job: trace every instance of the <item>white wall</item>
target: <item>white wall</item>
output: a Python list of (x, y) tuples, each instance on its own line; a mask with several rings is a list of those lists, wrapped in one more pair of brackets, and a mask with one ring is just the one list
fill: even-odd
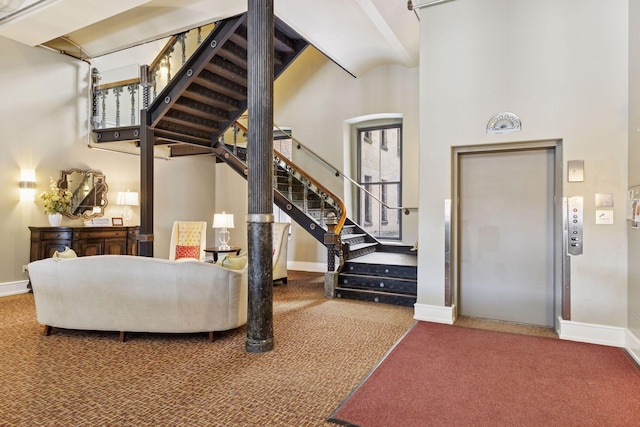
[[(20, 202), (18, 187), (21, 168), (35, 168), (37, 175), (36, 195), (47, 188), (50, 175), (58, 179), (61, 169), (78, 168), (97, 169), (104, 173), (109, 186), (107, 216), (120, 216), (121, 207), (115, 206), (115, 194), (119, 191), (139, 189), (139, 156), (102, 152), (87, 148), (88, 138), (87, 118), (90, 104), (87, 95), (89, 64), (37, 47), (31, 47), (0, 37), (0, 93), (4, 93), (0, 108), (0, 138), (4, 152), (0, 159), (0, 180), (4, 188), (0, 202), (0, 235), (5, 239), (0, 248), (0, 284), (27, 279), (20, 268), (29, 262), (29, 225), (43, 226), (48, 224), (40, 202)], [(174, 219), (203, 219), (210, 224), (214, 206), (215, 167), (211, 158), (190, 158), (168, 161), (156, 159), (155, 224), (156, 228), (155, 255), (167, 259), (170, 228)], [(82, 225), (82, 221), (65, 218), (62, 225)], [(134, 208), (134, 223), (139, 222), (139, 208)], [(213, 233), (209, 238), (213, 242)]]
[[(584, 255), (572, 258), (571, 312), (573, 321), (615, 326), (627, 326), (627, 257), (625, 207), (627, 180), (627, 57), (628, 41), (627, 2), (604, 2), (597, 0), (488, 0), (481, 1), (457, 0), (421, 10), (420, 95), (420, 248), (431, 248), (419, 253), (419, 280), (418, 303), (436, 306), (444, 305), (444, 200), (451, 197), (451, 148), (455, 146), (506, 142), (563, 139), (563, 160), (582, 159), (585, 163), (585, 181), (581, 183), (564, 183), (564, 196), (582, 195), (585, 203)], [(486, 124), (493, 115), (504, 111), (514, 112), (523, 120), (522, 132), (502, 135), (485, 134)], [(596, 193), (613, 193), (615, 200), (615, 225), (595, 225), (594, 198)]]
[[(640, 4), (639, 0), (629, 1), (630, 18), (629, 23), (629, 152), (628, 158), (629, 176), (629, 186), (640, 186), (640, 60)], [(640, 337), (640, 261), (640, 229), (630, 229), (628, 224), (629, 254), (628, 262), (629, 268), (628, 289), (628, 328), (634, 333), (636, 337)], [(635, 350), (640, 351), (640, 348)]]

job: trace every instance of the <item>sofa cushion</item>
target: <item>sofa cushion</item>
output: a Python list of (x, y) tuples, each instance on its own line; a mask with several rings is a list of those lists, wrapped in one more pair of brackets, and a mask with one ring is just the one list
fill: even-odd
[(176, 249), (175, 258), (177, 260), (183, 258), (192, 258), (199, 259), (200, 255), (200, 246), (196, 245), (197, 246), (176, 245)]
[(248, 259), (246, 252), (237, 256), (233, 255), (229, 255), (222, 258), (218, 260), (216, 264), (228, 269), (237, 270), (242, 270), (247, 267)]
[(65, 250), (63, 251), (55, 251), (52, 257), (52, 258), (56, 259), (60, 259), (77, 258), (77, 255), (75, 251), (70, 248), (65, 246)]

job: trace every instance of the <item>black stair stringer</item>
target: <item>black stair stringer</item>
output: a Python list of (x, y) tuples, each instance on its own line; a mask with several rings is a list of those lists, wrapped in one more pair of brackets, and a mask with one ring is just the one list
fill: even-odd
[[(151, 127), (155, 127), (158, 123), (171, 109), (176, 102), (184, 92), (195, 80), (203, 71), (206, 65), (210, 63), (214, 57), (236, 30), (247, 18), (246, 13), (230, 19), (227, 19), (216, 25), (211, 32), (198, 47), (194, 53), (180, 69), (167, 85), (158, 95), (154, 101), (149, 107), (149, 112), (151, 116)], [(238, 117), (239, 117), (243, 110), (238, 110)]]
[[(279, 208), (284, 210), (295, 222), (303, 228), (317, 240), (324, 245), (324, 237), (326, 230), (312, 218), (309, 216), (292, 201), (287, 198), (278, 190), (274, 188), (274, 202)], [(217, 141), (213, 147), (214, 153), (216, 157), (226, 163), (235, 171), (246, 179), (248, 178), (248, 170), (246, 164), (240, 158), (229, 151), (223, 143)]]

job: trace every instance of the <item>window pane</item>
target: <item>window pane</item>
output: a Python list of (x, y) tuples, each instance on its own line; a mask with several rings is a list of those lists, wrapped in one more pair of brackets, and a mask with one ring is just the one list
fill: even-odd
[(401, 179), (402, 175), (401, 152), (401, 126), (387, 126), (385, 127), (361, 129), (358, 132), (358, 169), (359, 183), (372, 194), (370, 195), (361, 190), (358, 201), (359, 225), (369, 233), (378, 238), (400, 239), (401, 215), (400, 210), (388, 208), (401, 206)]
[[(361, 154), (360, 159), (361, 159), (360, 172), (360, 182), (364, 181), (364, 177), (367, 176), (371, 177), (371, 181), (378, 182), (380, 174), (380, 150), (378, 138), (378, 132), (362, 132), (361, 135), (363, 135), (362, 140), (368, 142), (360, 145)], [(367, 133), (369, 136), (365, 137), (363, 136)]]

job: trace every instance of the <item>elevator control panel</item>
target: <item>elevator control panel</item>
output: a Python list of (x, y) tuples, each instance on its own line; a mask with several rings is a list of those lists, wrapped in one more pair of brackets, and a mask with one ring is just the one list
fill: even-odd
[(571, 255), (579, 255), (583, 254), (583, 197), (579, 196), (573, 196), (568, 198), (568, 204), (567, 202), (568, 211), (567, 215), (568, 221), (568, 253)]

